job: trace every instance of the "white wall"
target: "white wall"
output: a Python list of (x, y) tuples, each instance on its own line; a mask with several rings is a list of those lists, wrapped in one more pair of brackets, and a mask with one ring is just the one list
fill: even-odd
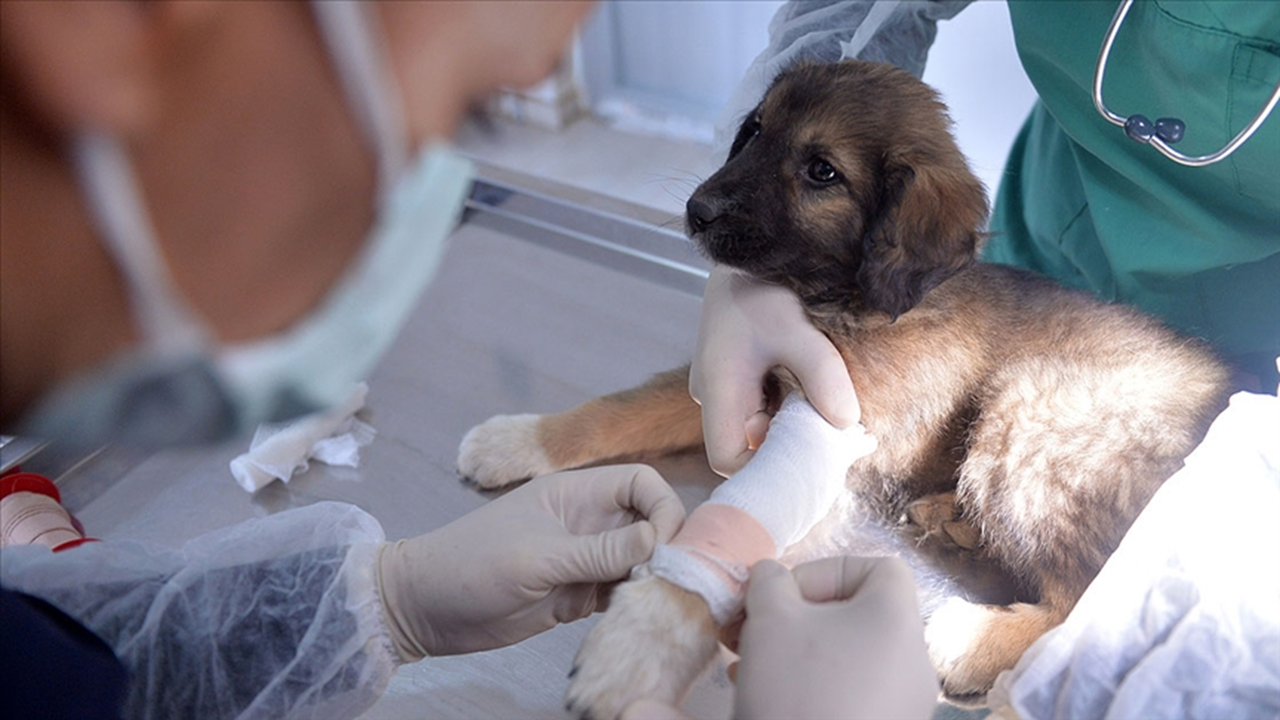
[[(686, 0), (682, 1), (616, 0), (602, 4), (582, 34), (583, 72), (589, 100), (596, 113), (624, 129), (710, 144), (715, 117), (746, 68), (768, 42), (767, 25), (782, 1)], [(1009, 147), (1035, 96), (1017, 60), (1005, 2), (977, 0), (952, 20), (940, 24), (924, 79), (939, 89), (950, 106), (960, 146), (993, 195)]]
[(939, 23), (937, 38), (931, 49), (923, 80), (939, 90), (949, 107), (958, 143), (993, 199), (1007, 153), (1036, 97), (1017, 57), (1006, 3), (993, 0), (977, 0), (951, 20)]
[(747, 67), (768, 42), (767, 25), (783, 0), (615, 0), (602, 3), (584, 30), (582, 40), (584, 73), (588, 98), (595, 112), (623, 128), (710, 144), (715, 119)]

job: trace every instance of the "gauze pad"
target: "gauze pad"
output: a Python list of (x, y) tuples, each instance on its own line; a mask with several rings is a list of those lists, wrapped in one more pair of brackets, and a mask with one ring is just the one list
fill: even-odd
[(803, 538), (830, 510), (844, 489), (847, 470), (856, 460), (875, 451), (876, 442), (859, 423), (843, 431), (831, 425), (798, 393), (789, 394), (771, 423), (765, 440), (747, 465), (715, 489), (706, 503), (694, 510), (670, 544), (657, 546), (648, 571), (704, 598), (717, 622), (723, 626), (741, 607), (742, 589), (750, 566), (761, 559), (777, 557), (786, 548)]

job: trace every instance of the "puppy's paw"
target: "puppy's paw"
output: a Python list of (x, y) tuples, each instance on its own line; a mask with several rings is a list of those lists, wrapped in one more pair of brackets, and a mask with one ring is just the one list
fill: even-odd
[(930, 617), (925, 630), (925, 638), (931, 660), (943, 683), (943, 689), (949, 695), (967, 695), (986, 692), (994, 678), (989, 681), (973, 671), (971, 659), (985, 633), (988, 614), (987, 609), (954, 596), (937, 609)]
[(613, 591), (608, 612), (588, 635), (575, 660), (567, 697), (567, 709), (576, 716), (600, 720), (614, 720), (634, 701), (647, 697), (678, 705), (695, 680), (715, 656), (718, 649), (717, 628), (704, 601), (698, 596), (659, 578), (649, 576), (622, 584)]
[(1044, 606), (1019, 603), (1007, 607), (975, 604), (954, 596), (931, 615), (925, 628), (925, 638), (931, 659), (941, 679), (944, 692), (951, 697), (971, 697), (985, 694), (993, 685), (1000, 672), (1014, 667), (1024, 651), (1060, 620)]
[(524, 414), (495, 416), (473, 428), (465, 435), (460, 445), (457, 463), (460, 473), (485, 489), (499, 488), (510, 483), (555, 471), (537, 438), (537, 427), (540, 415)]

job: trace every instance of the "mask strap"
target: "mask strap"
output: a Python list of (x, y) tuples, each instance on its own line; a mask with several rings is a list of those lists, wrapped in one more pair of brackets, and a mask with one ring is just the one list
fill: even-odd
[(360, 0), (313, 0), (311, 5), (321, 36), (327, 47), (342, 86), (357, 122), (378, 158), (378, 189), (380, 198), (386, 199), (407, 164), (410, 144), (404, 118), (401, 96), (374, 5)]
[(100, 132), (89, 131), (76, 138), (72, 145), (72, 160), (91, 215), (108, 251), (129, 287), (132, 312), (142, 334), (151, 349), (167, 353), (188, 352), (208, 344), (212, 339), (212, 334), (198, 313), (185, 300), (174, 284), (161, 254), (129, 159), (118, 139)]

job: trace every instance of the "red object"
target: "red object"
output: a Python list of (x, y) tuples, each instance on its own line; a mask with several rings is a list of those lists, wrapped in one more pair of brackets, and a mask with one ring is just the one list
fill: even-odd
[(101, 541), (97, 538), (85, 537), (71, 540), (60, 544), (51, 549), (55, 553), (74, 548), (86, 543), (99, 542)]
[[(16, 468), (0, 477), (0, 499), (19, 492), (31, 492), (47, 496), (61, 504), (60, 492), (55, 484), (45, 476), (35, 473), (17, 471)], [(73, 548), (89, 542), (99, 542), (98, 538), (86, 537), (80, 537), (60, 544), (53, 548), (53, 552), (59, 552)], [(83, 536), (85, 533), (83, 527), (78, 520), (68, 512), (68, 516), (75, 530)]]
[(56, 485), (45, 476), (28, 472), (15, 472), (0, 477), (0, 499), (8, 496), (17, 492), (32, 492), (48, 496), (61, 503), (60, 493)]

